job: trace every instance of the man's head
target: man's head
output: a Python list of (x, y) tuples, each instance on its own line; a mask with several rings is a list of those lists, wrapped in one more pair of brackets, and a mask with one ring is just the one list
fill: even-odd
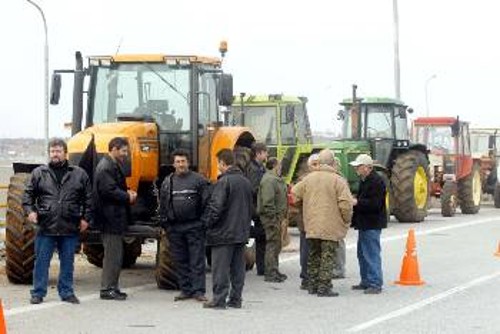
[(262, 163), (268, 158), (268, 153), (267, 146), (263, 143), (260, 142), (256, 142), (252, 144), (252, 154), (254, 159)]
[(48, 146), (48, 151), (49, 155), (50, 163), (54, 165), (59, 165), (63, 164), (66, 160), (67, 149), (67, 145), (65, 141), (63, 139), (59, 138), (54, 138), (49, 141)]
[(357, 158), (353, 161), (349, 163), (349, 164), (355, 168), (356, 172), (359, 176), (363, 178), (370, 174), (373, 169), (373, 160), (369, 155), (365, 154), (361, 154), (357, 156)]
[(327, 165), (331, 167), (334, 167), (335, 163), (335, 157), (333, 152), (329, 149), (324, 149), (320, 151), (318, 155), (319, 163), (322, 165)]
[(221, 173), (225, 173), (231, 166), (233, 166), (235, 161), (233, 152), (229, 149), (222, 149), (216, 155), (218, 163), (218, 168)]
[(270, 157), (266, 162), (265, 166), (267, 170), (272, 170), (278, 174), (279, 174), (281, 166), (280, 162), (277, 158), (273, 157)]
[(187, 151), (182, 149), (178, 149), (173, 152), (173, 164), (175, 169), (175, 173), (179, 175), (187, 173), (189, 170), (189, 155)]
[(124, 162), (126, 158), (128, 155), (129, 144), (127, 139), (122, 137), (116, 137), (112, 139), (111, 140), (108, 145), (108, 150), (109, 154), (114, 160), (118, 160), (120, 162)]
[(316, 170), (320, 167), (319, 156), (319, 155), (315, 153), (309, 156), (307, 163), (308, 167), (310, 171)]

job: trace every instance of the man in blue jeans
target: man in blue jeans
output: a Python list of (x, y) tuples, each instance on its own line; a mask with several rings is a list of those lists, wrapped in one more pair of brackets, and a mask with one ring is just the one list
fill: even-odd
[(66, 302), (79, 305), (79, 300), (75, 295), (73, 287), (74, 256), (80, 232), (86, 229), (91, 218), (91, 203), (92, 197), (90, 181), (85, 171), (79, 167), (70, 165), (66, 159), (67, 149), (66, 143), (61, 139), (52, 139), (49, 143), (48, 147), (50, 162), (46, 165), (42, 165), (33, 170), (31, 179), (27, 184), (23, 198), (23, 206), (29, 221), (37, 226), (37, 233), (35, 241), (35, 262), (33, 276), (33, 286), (30, 303), (35, 304), (41, 304), (47, 293), (50, 263), (55, 249), (57, 249), (60, 263), (60, 271), (57, 287), (60, 298)]
[(381, 250), (380, 241), (381, 229), (387, 228), (387, 219), (385, 202), (386, 186), (384, 180), (373, 169), (373, 160), (368, 154), (360, 154), (355, 160), (349, 163), (355, 168), (360, 180), (359, 189), (357, 194), (357, 198), (354, 199), (354, 210), (352, 222), (352, 226), (358, 230), (357, 255), (360, 269), (361, 281), (358, 285), (351, 286), (355, 290), (364, 290), (364, 294), (378, 294), (382, 292), (383, 279), (381, 259)]

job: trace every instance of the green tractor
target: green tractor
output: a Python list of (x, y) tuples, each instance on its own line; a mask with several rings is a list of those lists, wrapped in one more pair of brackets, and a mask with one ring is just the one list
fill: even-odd
[(297, 178), (301, 170), (305, 168), (306, 162), (310, 154), (321, 149), (319, 145), (313, 147), (311, 130), (306, 106), (307, 98), (279, 94), (261, 95), (248, 95), (242, 92), (239, 96), (235, 96), (231, 108), (225, 112), (223, 118), (226, 125), (237, 125), (249, 127), (255, 136), (257, 141), (265, 143), (269, 150), (269, 156), (274, 156), (282, 161), (282, 176), (288, 184)]
[(375, 97), (361, 99), (356, 97), (356, 85), (353, 85), (353, 97), (340, 103), (345, 108), (338, 113), (338, 119), (342, 121), (342, 139), (334, 141), (328, 145), (340, 159), (343, 173), (349, 183), (353, 194), (357, 191), (358, 178), (354, 170), (348, 163), (356, 158), (358, 154), (365, 153), (370, 154), (376, 163), (375, 168), (384, 178), (387, 184), (387, 204), (389, 208), (388, 212), (394, 215), (399, 222), (421, 222), (426, 217), (430, 200), (430, 185), (429, 164), (426, 145), (412, 143), (409, 136), (407, 115), (413, 111), (401, 101), (396, 99)]

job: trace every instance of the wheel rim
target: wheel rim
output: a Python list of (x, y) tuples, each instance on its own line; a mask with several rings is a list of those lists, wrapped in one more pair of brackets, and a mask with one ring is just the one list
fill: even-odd
[(481, 197), (481, 191), (482, 193), (481, 186), (481, 182), (480, 173), (477, 171), (474, 172), (472, 188), (473, 194), (473, 201), (475, 206), (479, 206), (480, 205)]
[(414, 196), (416, 205), (418, 209), (424, 209), (426, 205), (428, 196), (427, 179), (427, 175), (423, 167), (419, 166), (416, 171), (414, 179)]

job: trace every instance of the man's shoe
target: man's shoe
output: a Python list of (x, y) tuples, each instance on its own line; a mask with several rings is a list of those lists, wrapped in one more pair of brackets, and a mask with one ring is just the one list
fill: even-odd
[(215, 302), (211, 301), (203, 303), (203, 308), (212, 309), (218, 309), (222, 310), (227, 308), (226, 307), (225, 305), (216, 304)]
[(30, 299), (30, 303), (33, 304), (41, 304), (43, 302), (43, 298), (38, 296), (32, 296)]
[(74, 295), (70, 295), (70, 296), (62, 298), (62, 301), (67, 302), (73, 304), (80, 304), (80, 302), (78, 298)]
[(289, 277), (285, 274), (278, 272), (278, 277), (282, 279), (284, 281)]
[(127, 293), (120, 291), (122, 290), (117, 289), (117, 290), (114, 291), (119, 295), (124, 296), (126, 298), (128, 297)]
[(230, 300), (227, 304), (227, 306), (231, 308), (235, 308), (239, 309), (242, 308), (242, 302), (240, 301), (232, 301)]
[(206, 296), (204, 295), (197, 295), (193, 297), (196, 301), (203, 302), (207, 302), (208, 300)]
[(364, 290), (364, 294), (380, 294), (382, 292), (382, 288), (376, 287), (369, 287)]
[(368, 287), (364, 285), (360, 284), (356, 284), (358, 285), (354, 285), (350, 288), (353, 290), (366, 290)]
[(257, 275), (258, 276), (264, 276), (264, 272), (259, 272), (258, 270)]
[(335, 297), (339, 296), (339, 293), (335, 292), (330, 289), (326, 290), (324, 290), (318, 291), (317, 296), (320, 297)]
[(188, 295), (184, 293), (180, 293), (180, 294), (174, 297), (174, 301), (180, 301), (187, 300), (193, 298), (191, 295)]
[(309, 287), (308, 289), (308, 293), (311, 294), (316, 294), (318, 293), (318, 289), (315, 287)]
[(265, 277), (264, 280), (266, 282), (276, 283), (280, 283), (284, 282), (284, 279), (278, 276), (272, 276), (270, 277)]
[(104, 291), (101, 291), (100, 294), (100, 299), (107, 300), (117, 300), (121, 301), (126, 300), (127, 297), (122, 294), (118, 294), (115, 290), (108, 290)]
[(308, 290), (309, 286), (308, 282), (306, 280), (302, 280), (300, 287), (301, 290)]

